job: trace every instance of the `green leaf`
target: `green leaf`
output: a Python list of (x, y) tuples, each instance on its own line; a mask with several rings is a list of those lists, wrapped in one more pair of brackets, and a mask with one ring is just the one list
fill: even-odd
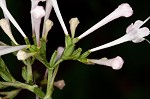
[(2, 69), (0, 69), (0, 76), (6, 81), (11, 82), (12, 81), (11, 76), (8, 72)]
[(57, 51), (54, 51), (54, 52), (51, 57), (50, 62), (50, 67), (52, 67), (56, 61)]
[(6, 67), (6, 66), (2, 58), (0, 56), (0, 68), (5, 69)]
[(23, 68), (22, 66), (22, 76), (25, 81), (27, 81), (27, 69), (25, 65)]

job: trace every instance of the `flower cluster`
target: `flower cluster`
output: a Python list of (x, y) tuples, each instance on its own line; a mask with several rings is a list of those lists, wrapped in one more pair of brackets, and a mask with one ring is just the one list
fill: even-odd
[[(32, 32), (36, 37), (36, 42), (39, 48), (40, 46), (40, 28), (41, 20), (44, 16), (44, 22), (42, 36), (45, 39), (47, 39), (47, 36), (49, 31), (53, 25), (53, 23), (50, 19), (49, 21), (49, 16), (53, 7), (59, 21), (65, 34), (65, 35), (69, 35), (67, 29), (65, 25), (62, 17), (56, 0), (31, 0), (31, 12), (32, 28)], [(90, 49), (89, 51), (92, 52), (106, 48), (122, 43), (128, 41), (132, 41), (135, 43), (141, 42), (141, 41), (145, 40), (144, 37), (149, 35), (149, 29), (145, 27), (141, 28), (140, 28), (145, 22), (149, 20), (150, 17), (148, 17), (145, 21), (141, 21), (139, 20), (134, 23), (136, 24), (131, 24), (128, 28), (127, 26), (126, 34), (122, 37), (116, 40), (98, 47)], [(130, 17), (133, 13), (133, 11), (129, 4), (125, 3), (124, 3), (120, 5), (115, 10), (103, 19), (86, 31), (80, 35), (81, 36), (76, 37), (77, 41), (88, 35), (97, 29), (101, 27), (111, 21), (120, 17)], [(0, 0), (0, 5), (4, 13), (5, 19), (1, 19), (0, 23), (2, 28), (4, 31), (17, 46), (18, 44), (15, 40), (11, 32), (9, 21), (9, 19), (22, 35), (25, 38), (27, 38), (25, 34), (7, 9), (5, 0)], [(76, 28), (80, 22), (79, 22), (78, 18), (73, 18), (68, 22), (70, 23), (71, 37), (74, 38)], [(43, 6), (39, 6), (38, 4), (40, 1), (45, 2), (46, 2), (46, 6), (44, 10)], [(18, 56), (21, 56), (19, 51)], [(22, 58), (23, 59), (25, 59), (29, 57), (27, 56), (26, 58)], [(22, 47), (25, 48), (25, 45)], [(5, 50), (3, 49), (3, 51), (7, 51)], [(22, 59), (20, 58), (18, 58), (18, 59)], [(28, 55), (31, 56), (33, 55)], [(17, 49), (19, 50), (21, 49)], [(11, 52), (13, 52), (12, 50)]]
[[(150, 34), (149, 28), (145, 27), (141, 27), (142, 25), (150, 19), (150, 17), (148, 17), (145, 21), (137, 20), (133, 25), (133, 23), (127, 27), (125, 35), (113, 41), (97, 47), (90, 49), (87, 51), (83, 53), (81, 48), (75, 49), (75, 44), (88, 35), (93, 32), (97, 29), (114, 20), (121, 17), (130, 17), (133, 13), (133, 11), (131, 7), (128, 3), (123, 3), (120, 5), (111, 13), (96, 24), (80, 35), (76, 37), (75, 32), (77, 27), (80, 22), (79, 22), (78, 18), (73, 18), (69, 21), (71, 34), (70, 32), (70, 35), (66, 27), (63, 19), (60, 12), (58, 4), (56, 0), (31, 0), (31, 12), (30, 10), (31, 17), (32, 33), (34, 44), (31, 44), (24, 32), (10, 13), (7, 8), (5, 0), (0, 0), (0, 6), (4, 14), (4, 19), (3, 17), (0, 21), (0, 25), (3, 30), (8, 36), (13, 43), (12, 46), (10, 46), (2, 42), (0, 42), (0, 56), (3, 55), (17, 51), (18, 51), (16, 55), (18, 60), (22, 60), (27, 67), (23, 68), (23, 77), (25, 80), (27, 84), (31, 85), (35, 82), (33, 82), (32, 68), (29, 66), (34, 63), (35, 59), (39, 60), (41, 62), (46, 66), (47, 70), (44, 77), (43, 83), (47, 82), (47, 87), (46, 96), (45, 94), (39, 95), (36, 91), (32, 90), (27, 87), (24, 87), (27, 89), (37, 94), (40, 98), (49, 99), (50, 99), (52, 92), (53, 85), (61, 89), (65, 86), (65, 84), (63, 80), (54, 83), (54, 79), (55, 77), (60, 63), (65, 60), (75, 60), (88, 64), (94, 64), (103, 65), (111, 67), (116, 70), (120, 69), (123, 65), (124, 61), (120, 56), (110, 59), (105, 58), (99, 59), (89, 59), (87, 58), (90, 53), (100, 50), (120, 44), (129, 41), (133, 41), (131, 42), (137, 43), (141, 42), (145, 40), (148, 41), (148, 40), (144, 38)], [(49, 32), (53, 25), (53, 23), (49, 18), (52, 8), (53, 8), (59, 21), (65, 35), (65, 47), (58, 47), (58, 49), (53, 53), (51, 58), (50, 61), (47, 61), (46, 56), (46, 47), (47, 37)], [(23, 37), (25, 40), (26, 44), (24, 45), (19, 45), (13, 36), (11, 31), (10, 22), (13, 24)], [(44, 7), (39, 5), (39, 2), (46, 2), (46, 5), (44, 9)], [(44, 18), (42, 30), (42, 33), (40, 33), (42, 18)], [(27, 71), (29, 72), (24, 72)]]

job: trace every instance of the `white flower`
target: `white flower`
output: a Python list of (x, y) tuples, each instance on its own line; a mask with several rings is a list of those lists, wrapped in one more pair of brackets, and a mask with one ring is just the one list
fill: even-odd
[(35, 32), (36, 37), (37, 45), (40, 46), (40, 30), (41, 18), (45, 16), (45, 11), (43, 7), (41, 6), (37, 6), (31, 10), (31, 14), (33, 19), (33, 24), (34, 24), (33, 28)]
[(144, 40), (146, 39), (144, 37), (149, 35), (149, 33), (150, 33), (148, 28), (146, 27), (140, 28), (142, 25), (150, 19), (150, 17), (148, 17), (145, 21), (137, 20), (133, 25), (133, 23), (127, 27), (126, 31), (127, 35), (129, 33), (133, 35), (137, 35), (135, 36), (133, 36), (132, 40), (134, 43), (138, 43), (143, 41)]
[[(44, 1), (46, 1), (46, 0), (31, 0), (31, 10), (33, 10), (35, 7), (38, 6), (38, 4), (40, 1), (44, 2)], [(31, 24), (32, 24), (32, 32), (34, 34), (35, 33), (34, 26), (36, 25), (34, 23), (33, 17), (31, 13)], [(47, 0), (48, 1), (48, 0)]]
[(70, 26), (70, 29), (71, 33), (73, 39), (74, 37), (76, 28), (80, 22), (79, 22), (78, 18), (71, 18), (69, 22)]
[(81, 39), (94, 31), (99, 28), (111, 21), (120, 17), (130, 17), (133, 13), (133, 11), (129, 4), (125, 3), (124, 3), (120, 5), (119, 5), (117, 9), (116, 9), (111, 13), (103, 19), (93, 26), (78, 37), (78, 39)]
[(3, 2), (3, 0), (0, 0), (0, 6), (2, 9), (4, 13), (12, 23), (14, 25), (24, 38), (28, 38), (27, 37), (25, 34), (16, 21), (10, 13)]
[(97, 60), (99, 59), (88, 59), (88, 62), (94, 64), (103, 65), (111, 67), (116, 70), (121, 69), (123, 65), (124, 62), (123, 59), (119, 56), (116, 57), (111, 59), (104, 58), (102, 59)]
[(17, 51), (28, 47), (27, 45), (21, 45), (19, 46), (0, 46), (0, 56), (3, 55)]
[(18, 55), (16, 55), (18, 60), (25, 60), (30, 57), (36, 54), (37, 53), (28, 53), (22, 50), (19, 50), (17, 54)]
[(139, 20), (135, 22), (136, 23), (129, 25), (131, 26), (128, 26), (126, 31), (127, 33), (123, 36), (118, 39), (117, 39), (113, 41), (97, 47), (95, 48), (90, 49), (90, 52), (98, 51), (99, 50), (110, 47), (123, 43), (129, 41), (133, 41), (134, 43), (138, 43), (146, 39), (143, 38), (147, 36), (150, 34), (150, 33), (149, 29), (146, 27), (140, 28), (142, 25), (150, 19), (150, 17), (148, 17), (145, 21), (141, 21)]

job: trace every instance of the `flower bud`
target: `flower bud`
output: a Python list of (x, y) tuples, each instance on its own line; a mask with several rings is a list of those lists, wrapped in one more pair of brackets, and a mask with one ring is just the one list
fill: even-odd
[(103, 58), (99, 60), (95, 59), (88, 59), (88, 61), (91, 65), (91, 63), (94, 64), (103, 65), (111, 67), (116, 70), (121, 69), (123, 65), (124, 62), (123, 59), (119, 56), (116, 57), (111, 59)]
[(70, 27), (72, 38), (74, 38), (76, 28), (80, 22), (79, 22), (78, 18), (73, 18), (69, 21)]
[(65, 84), (64, 80), (60, 80), (56, 82), (54, 82), (54, 86), (55, 86), (61, 90), (64, 88)]
[(28, 53), (22, 50), (19, 50), (17, 54), (18, 55), (16, 55), (18, 60), (25, 60), (30, 57), (36, 54), (37, 53)]

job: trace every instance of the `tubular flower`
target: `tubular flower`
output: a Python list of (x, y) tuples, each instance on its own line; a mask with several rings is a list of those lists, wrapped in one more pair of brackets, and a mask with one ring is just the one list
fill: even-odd
[[(41, 1), (43, 2), (47, 0), (32, 0), (31, 1), (31, 10), (33, 10), (37, 5), (38, 7), (38, 3)], [(32, 23), (31, 21), (32, 27), (32, 33), (34, 34), (35, 33), (34, 28), (34, 24), (35, 26), (33, 16), (31, 14), (31, 19)]]
[(62, 17), (60, 11), (56, 0), (51, 0), (52, 5), (56, 14), (59, 21), (62, 27), (65, 34), (66, 35), (68, 35), (68, 32)]
[(22, 45), (18, 46), (0, 46), (0, 56), (14, 52), (28, 47), (27, 45)]
[(43, 7), (41, 6), (36, 6), (35, 8), (31, 10), (31, 14), (33, 17), (34, 27), (35, 31), (34, 29), (35, 32), (37, 45), (40, 46), (40, 30), (41, 18), (45, 16), (45, 11)]
[(120, 17), (130, 17), (133, 13), (133, 11), (129, 4), (125, 3), (124, 3), (120, 5), (119, 5), (117, 9), (116, 9), (111, 13), (103, 19), (93, 26), (78, 37), (78, 39), (81, 39), (94, 31), (99, 28), (111, 21)]
[(88, 62), (94, 64), (103, 65), (111, 67), (116, 70), (121, 69), (123, 65), (124, 62), (123, 59), (119, 56), (116, 57), (111, 59), (104, 58), (97, 60), (99, 59), (88, 59)]
[(139, 20), (135, 22), (135, 23), (128, 26), (126, 30), (126, 34), (118, 39), (117, 39), (113, 41), (100, 46), (92, 49), (90, 49), (90, 52), (98, 51), (99, 50), (113, 46), (123, 43), (129, 41), (133, 41), (134, 43), (138, 43), (143, 41), (144, 40), (146, 39), (144, 37), (148, 36), (150, 33), (149, 29), (146, 27), (140, 28), (142, 25), (150, 19), (150, 17), (148, 17), (145, 21), (141, 21)]

